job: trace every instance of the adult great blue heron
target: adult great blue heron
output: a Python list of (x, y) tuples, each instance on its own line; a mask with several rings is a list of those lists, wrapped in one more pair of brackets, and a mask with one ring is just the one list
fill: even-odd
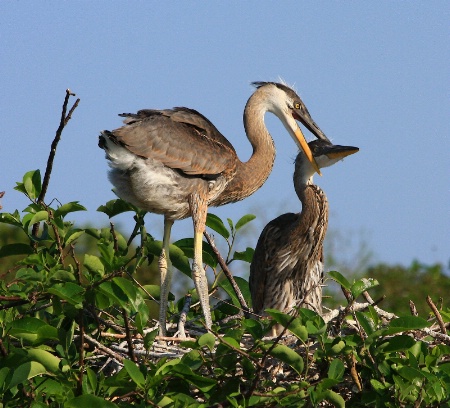
[(163, 247), (159, 261), (161, 280), (160, 315), (160, 335), (166, 335), (166, 321), (167, 303), (172, 273), (169, 255), (169, 245), (171, 228), (175, 220), (192, 216), (194, 227), (194, 258), (192, 268), (192, 275), (204, 315), (206, 326), (210, 329), (212, 322), (209, 307), (208, 286), (202, 262), (202, 235), (204, 231), (208, 206), (216, 206), (244, 199), (261, 187), (271, 172), (275, 156), (274, 143), (264, 123), (264, 116), (267, 111), (277, 116), (315, 169), (319, 170), (296, 120), (300, 122), (318, 138), (328, 140), (312, 119), (298, 95), (286, 85), (272, 82), (255, 82), (256, 90), (249, 99), (244, 110), (244, 124), (247, 136), (253, 148), (253, 154), (247, 162), (240, 161), (232, 145), (214, 126), (209, 120), (195, 110), (182, 107), (169, 110), (142, 110), (134, 114), (120, 114), (125, 118), (123, 127), (112, 131), (103, 131), (99, 138), (99, 146), (104, 149), (111, 168), (109, 176), (118, 196), (144, 210), (164, 215), (164, 228)]
[[(321, 315), (323, 266), (323, 244), (328, 223), (328, 202), (325, 194), (318, 186), (313, 184), (313, 176), (316, 171), (301, 151), (295, 160), (294, 184), (295, 190), (302, 204), (302, 212), (297, 214), (291, 213), (284, 214), (269, 222), (260, 235), (251, 265), (249, 282), (254, 313), (264, 316), (264, 310), (270, 308), (290, 313), (295, 308), (300, 306), (317, 311)], [(322, 138), (308, 143), (319, 168), (330, 166), (346, 156), (356, 153), (359, 149), (355, 147), (334, 145)], [(283, 328), (279, 325), (275, 325), (272, 332), (273, 336), (279, 334)]]

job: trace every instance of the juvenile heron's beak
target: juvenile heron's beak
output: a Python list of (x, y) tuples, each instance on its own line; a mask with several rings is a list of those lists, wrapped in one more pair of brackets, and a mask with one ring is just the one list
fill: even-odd
[(325, 154), (328, 158), (333, 159), (342, 159), (345, 157), (355, 153), (359, 151), (359, 148), (351, 146), (331, 145), (323, 148), (323, 153), (321, 154)]

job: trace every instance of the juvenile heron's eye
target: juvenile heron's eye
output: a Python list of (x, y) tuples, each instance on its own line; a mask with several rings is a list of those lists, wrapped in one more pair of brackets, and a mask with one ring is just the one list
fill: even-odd
[(295, 103), (294, 104), (295, 109), (300, 109), (300, 103), (297, 102)]

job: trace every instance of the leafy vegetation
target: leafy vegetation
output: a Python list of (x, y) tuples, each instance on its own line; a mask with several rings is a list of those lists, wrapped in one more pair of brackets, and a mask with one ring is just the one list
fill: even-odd
[[(135, 226), (130, 236), (124, 236), (111, 224), (105, 228), (79, 228), (68, 220), (73, 212), (86, 210), (79, 202), (72, 202), (53, 207), (45, 203), (44, 198), (50, 172), (41, 180), (40, 170), (27, 172), (15, 188), (29, 198), (31, 204), (21, 212), (0, 213), (0, 224), (8, 228), (8, 239), (3, 240), (0, 250), (1, 272), (4, 278), (0, 283), (0, 407), (127, 407), (131, 406), (192, 407), (276, 407), (329, 406), (450, 407), (450, 337), (446, 333), (450, 316), (450, 310), (435, 307), (432, 301), (427, 302), (433, 313), (425, 318), (415, 315), (397, 316), (379, 309), (369, 296), (379, 287), (377, 279), (363, 278), (350, 281), (337, 271), (330, 272), (329, 277), (341, 286), (346, 298), (346, 304), (322, 316), (301, 307), (293, 316), (269, 309), (270, 319), (262, 319), (252, 315), (246, 307), (251, 305), (247, 281), (226, 276), (228, 266), (237, 261), (250, 262), (254, 250), (235, 251), (234, 246), (238, 235), (255, 216), (248, 215), (235, 222), (209, 215), (207, 225), (227, 244), (228, 252), (224, 258), (216, 251), (213, 240), (204, 243), (204, 260), (212, 273), (211, 293), (221, 292), (224, 300), (215, 305), (213, 312), (214, 328), (207, 333), (201, 321), (201, 314), (194, 289), (185, 297), (177, 300), (172, 295), (169, 310), (172, 326), (171, 333), (186, 328), (187, 335), (167, 341), (156, 336), (159, 329), (152, 318), (152, 309), (158, 300), (158, 285), (141, 283), (135, 278), (143, 269), (152, 267), (161, 249), (161, 243), (146, 232), (143, 212), (120, 200), (113, 200), (97, 209), (111, 217), (123, 212), (131, 212)], [(189, 275), (193, 239), (187, 238), (172, 244), (170, 251), (171, 260), (180, 271)], [(290, 329), (276, 338), (265, 337), (275, 321)], [(82, 243), (87, 236), (95, 246), (95, 251), (86, 251)]]

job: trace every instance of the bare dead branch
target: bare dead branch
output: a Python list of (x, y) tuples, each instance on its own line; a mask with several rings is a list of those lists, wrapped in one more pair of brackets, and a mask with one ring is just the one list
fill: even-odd
[(208, 232), (204, 230), (204, 235), (214, 252), (217, 257), (219, 264), (228, 280), (229, 280), (235, 292), (242, 309), (246, 313), (249, 309), (243, 296), (227, 265), (225, 261), (216, 247), (214, 242)]
[(183, 339), (187, 338), (186, 337), (185, 328), (185, 324), (187, 319), (187, 315), (189, 311), (192, 299), (191, 295), (186, 293), (185, 297), (185, 301), (181, 312), (180, 315), (178, 326), (179, 337)]
[(136, 356), (135, 356), (133, 343), (131, 330), (130, 329), (128, 318), (128, 315), (125, 309), (122, 309), (122, 313), (124, 321), (126, 335), (126, 339), (128, 346), (128, 353), (130, 358), (132, 362), (137, 362)]
[(447, 333), (445, 325), (445, 324), (440, 313), (437, 308), (434, 304), (430, 296), (427, 296), (426, 300), (428, 305), (429, 305), (434, 314), (435, 315), (439, 325), (441, 331), (445, 336)]
[[(62, 108), (60, 123), (58, 128), (54, 139), (51, 145), (51, 149), (48, 157), (46, 169), (42, 184), (42, 188), (37, 201), (43, 204), (48, 187), (53, 166), (54, 159), (56, 154), (56, 149), (59, 142), (61, 138), (62, 132), (64, 128), (67, 124), (79, 103), (80, 99), (77, 99), (67, 115), (66, 116), (67, 108), (70, 96), (76, 96), (67, 88), (66, 94)], [(32, 232), (32, 236), (36, 237), (39, 229), (39, 223), (33, 225)]]
[(103, 352), (109, 355), (121, 363), (123, 363), (124, 358), (120, 355), (116, 353), (99, 342), (93, 338), (86, 334), (84, 336), (86, 341), (87, 341), (96, 347)]

